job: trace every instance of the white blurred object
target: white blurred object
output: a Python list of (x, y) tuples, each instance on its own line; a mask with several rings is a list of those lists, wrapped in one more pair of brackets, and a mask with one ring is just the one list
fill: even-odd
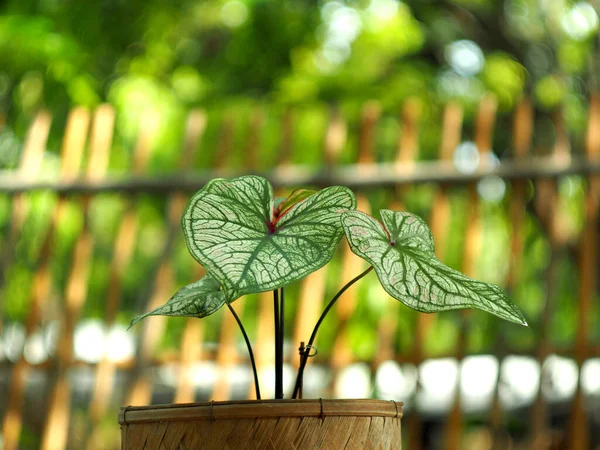
[(370, 376), (370, 370), (367, 364), (363, 363), (356, 363), (358, 364), (353, 364), (341, 370), (334, 387), (334, 391), (336, 398), (370, 398), (372, 390)]
[(466, 356), (461, 365), (461, 383), (460, 381), (462, 404), (463, 408), (468, 411), (479, 410), (484, 410), (491, 405), (493, 397), (499, 370), (499, 363), (496, 357), (491, 355)]
[(454, 152), (453, 158), (454, 166), (459, 172), (468, 174), (473, 173), (479, 168), (480, 159), (479, 150), (473, 141), (466, 141), (458, 145)]
[(537, 361), (533, 357), (515, 356), (508, 356), (504, 360), (501, 366), (500, 379), (501, 384), (500, 394), (500, 398), (505, 407), (510, 408), (518, 407), (533, 402), (537, 395), (540, 379), (540, 367)]
[(6, 325), (2, 336), (2, 344), (4, 352), (4, 356), (11, 362), (17, 362), (21, 356), (25, 342), (25, 329), (23, 325), (19, 323), (13, 322)]
[(459, 74), (465, 76), (473, 76), (480, 72), (484, 68), (485, 59), (482, 50), (475, 42), (468, 40), (459, 40), (447, 45), (444, 52), (445, 58), (451, 67)]
[(49, 356), (53, 356), (56, 352), (58, 340), (60, 323), (57, 319), (52, 321), (48, 322), (44, 328), (43, 334), (44, 338), (44, 342), (47, 352)]
[(426, 359), (419, 367), (419, 380), (422, 388), (417, 393), (417, 401), (419, 408), (423, 411), (430, 413), (437, 413), (447, 411), (451, 406), (454, 400), (454, 395), (457, 384), (459, 374), (458, 361), (454, 358)]
[(306, 367), (303, 377), (303, 396), (306, 398), (318, 398), (326, 395), (327, 386), (328, 386), (331, 380), (331, 372), (327, 366), (311, 364), (309, 363)]
[(46, 348), (43, 332), (38, 330), (29, 337), (26, 342), (23, 351), (24, 357), (27, 362), (34, 365), (39, 364), (43, 362), (48, 358), (48, 354)]
[(600, 358), (593, 358), (584, 362), (582, 366), (581, 373), (581, 385), (582, 389), (586, 394), (591, 395), (600, 395)]
[(560, 23), (562, 28), (568, 36), (577, 41), (583, 41), (593, 34), (597, 32), (599, 24), (599, 18), (593, 6), (586, 2), (579, 2), (572, 6), (568, 13), (563, 16)]
[(203, 389), (208, 389), (212, 388), (215, 383), (217, 379), (217, 367), (215, 362), (211, 361), (205, 361), (194, 364), (190, 372), (190, 378), (193, 384)]
[(453, 155), (453, 162), (456, 169), (460, 172), (466, 174), (475, 173), (479, 168), (492, 169), (496, 167), (500, 164), (498, 157), (489, 149), (479, 149), (473, 141), (466, 141), (459, 144), (456, 148)]
[(74, 344), (75, 358), (90, 363), (98, 363), (104, 355), (106, 342), (105, 327), (103, 322), (96, 319), (86, 320), (77, 325), (74, 334)]
[(563, 400), (571, 398), (574, 394), (576, 390), (578, 381), (578, 369), (574, 360), (555, 355), (551, 355), (544, 361), (543, 368), (543, 372), (546, 376), (542, 388), (544, 395), (551, 400)]
[(379, 398), (389, 400), (403, 401), (404, 402), (408, 401), (416, 389), (417, 383), (417, 370), (414, 365), (404, 364), (402, 366), (395, 361), (385, 361), (378, 367), (375, 380), (376, 388)]
[(132, 333), (127, 333), (127, 328), (122, 325), (114, 325), (108, 332), (106, 339), (105, 357), (114, 362), (123, 362), (133, 357), (135, 352), (135, 346)]
[(494, 203), (501, 201), (504, 197), (506, 192), (506, 182), (499, 177), (495, 176), (489, 176), (481, 179), (477, 184), (477, 191), (479, 195), (483, 200), (488, 201)]

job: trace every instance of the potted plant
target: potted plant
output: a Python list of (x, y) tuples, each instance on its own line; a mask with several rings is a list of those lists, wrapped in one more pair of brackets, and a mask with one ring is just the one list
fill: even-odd
[[(519, 324), (526, 325), (523, 315), (499, 287), (472, 279), (442, 264), (435, 256), (432, 235), (424, 221), (411, 213), (380, 210), (381, 222), (367, 214), (356, 210), (355, 196), (347, 187), (335, 186), (316, 191), (298, 190), (285, 199), (274, 199), (272, 185), (260, 176), (243, 176), (231, 180), (213, 179), (192, 197), (183, 215), (182, 224), (187, 245), (192, 256), (208, 270), (203, 278), (181, 289), (164, 305), (133, 320), (131, 326), (150, 315), (206, 317), (226, 305), (233, 313), (244, 335), (253, 368), (257, 400), (251, 401), (122, 408), (120, 416), (123, 449), (168, 448), (178, 449), (271, 448), (364, 448), (399, 449), (402, 404), (377, 400), (301, 400), (303, 374), (319, 328), (331, 308), (347, 288), (374, 270), (387, 294), (412, 308), (425, 313), (474, 307)], [(300, 363), (293, 392), (288, 400), (283, 398), (283, 354), (285, 286), (310, 274), (330, 261), (344, 234), (353, 253), (369, 262), (369, 268), (348, 282), (327, 304), (306, 344), (300, 349)], [(262, 400), (250, 341), (231, 304), (242, 295), (273, 290), (275, 323), (275, 400)]]

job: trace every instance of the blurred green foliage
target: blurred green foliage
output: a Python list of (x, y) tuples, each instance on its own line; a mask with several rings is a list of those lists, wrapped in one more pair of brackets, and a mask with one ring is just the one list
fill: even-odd
[(422, 2), (417, 0), (287, 1), (273, 3), (260, 0), (98, 1), (94, 2), (6, 0), (0, 8), (0, 110), (21, 131), (36, 108), (44, 106), (56, 113), (64, 113), (74, 103), (91, 107), (109, 99), (123, 113), (119, 124), (126, 138), (134, 134), (140, 114), (149, 107), (166, 114), (159, 135), (168, 140), (172, 124), (181, 123), (181, 112), (192, 106), (234, 104), (247, 98), (264, 99), (276, 104), (360, 103), (371, 98), (380, 99), (385, 109), (393, 110), (408, 97), (419, 97), (425, 105), (453, 99), (472, 106), (485, 89), (496, 93), (502, 110), (511, 110), (525, 92), (533, 93), (540, 108), (553, 109), (569, 97), (580, 98), (594, 77), (598, 15), (590, 3), (565, 0), (542, 2), (531, 0)]
[[(109, 169), (112, 174), (130, 172), (140, 123), (150, 112), (158, 114), (147, 171), (156, 174), (177, 169), (187, 112), (196, 106), (208, 110), (207, 128), (192, 167), (199, 169), (215, 167), (226, 123), (231, 150), (220, 163), (227, 168), (244, 169), (247, 163), (246, 150), (255, 119), (260, 118), (261, 130), (257, 159), (260, 170), (275, 167), (281, 156), (284, 116), (291, 114), (292, 163), (315, 167), (323, 165), (323, 140), (333, 111), (347, 119), (348, 137), (337, 159), (340, 164), (356, 163), (362, 105), (375, 98), (382, 109), (375, 133), (374, 159), (378, 162), (395, 161), (400, 127), (397, 118), (401, 105), (410, 100), (420, 112), (418, 160), (436, 160), (440, 149), (442, 105), (453, 100), (465, 110), (464, 140), (472, 138), (474, 115), (483, 92), (494, 92), (500, 109), (492, 149), (499, 157), (512, 154), (511, 113), (524, 95), (532, 98), (536, 109), (534, 147), (549, 151), (556, 139), (555, 116), (560, 110), (575, 153), (581, 151), (587, 116), (589, 90), (597, 88), (598, 13), (592, 3), (563, 0), (448, 0), (441, 2), (414, 0), (283, 1), (245, 0), (108, 0), (87, 2), (6, 0), (0, 7), (0, 124), (0, 170), (16, 167), (27, 127), (40, 106), (51, 110), (54, 120), (43, 171), (55, 174), (67, 111), (76, 104), (92, 108), (107, 101), (116, 107), (117, 119)], [(84, 317), (103, 317), (117, 230), (126, 210), (133, 208), (140, 224), (131, 260), (122, 274), (122, 324), (146, 306), (168, 237), (168, 198), (148, 195), (127, 199), (115, 194), (101, 194), (91, 200), (88, 220), (95, 241)], [(565, 236), (550, 294), (545, 278), (551, 255), (546, 231), (536, 215), (527, 215), (524, 232), (524, 261), (511, 295), (530, 321), (533, 330), (538, 332), (540, 314), (548, 294), (556, 298), (552, 337), (558, 345), (574, 341), (577, 275), (572, 252), (583, 225), (583, 198), (587, 182), (577, 176), (559, 180), (559, 209)], [(30, 299), (29, 290), (58, 198), (51, 192), (28, 193), (30, 213), (14, 250), (14, 263), (6, 268), (3, 293), (8, 299), (4, 311), (10, 320), (24, 320)], [(495, 196), (480, 195), (481, 251), (474, 276), (503, 285), (507, 277), (511, 230), (509, 214), (510, 185), (493, 179)], [(372, 280), (364, 280), (356, 316), (343, 326), (358, 358), (373, 359), (378, 347), (376, 323), (389, 310), (388, 299)], [(53, 231), (49, 252), (56, 298), (62, 298), (76, 240), (86, 220), (75, 198), (69, 200)], [(465, 188), (449, 189), (451, 216), (443, 249), (447, 265), (462, 268), (468, 197)], [(373, 211), (398, 198), (411, 211), (428, 219), (438, 187), (426, 184), (397, 192), (369, 192)], [(426, 337), (425, 352), (434, 355), (452, 351), (458, 339), (458, 312), (436, 317)], [(484, 314), (471, 314), (470, 351), (489, 351), (500, 326)], [(180, 235), (176, 235), (170, 256), (176, 288), (193, 280), (194, 264)], [(408, 352), (415, 340), (415, 313), (400, 305), (396, 348)], [(319, 350), (325, 355), (332, 350), (337, 319), (332, 316), (320, 335)], [(535, 334), (515, 327), (508, 339), (511, 346), (527, 348), (535, 341)], [(258, 326), (255, 295), (247, 300), (243, 316), (252, 334)], [(182, 321), (170, 320), (165, 347), (178, 347)], [(6, 235), (12, 203), (5, 197), (0, 198), (0, 231)], [(207, 319), (205, 339), (216, 341), (222, 314)], [(293, 321), (297, 306), (297, 286), (290, 287), (288, 319)], [(331, 296), (340, 285), (337, 277), (328, 277), (326, 293)], [(339, 254), (330, 271), (338, 274), (342, 267)], [(597, 305), (593, 317), (600, 315)]]

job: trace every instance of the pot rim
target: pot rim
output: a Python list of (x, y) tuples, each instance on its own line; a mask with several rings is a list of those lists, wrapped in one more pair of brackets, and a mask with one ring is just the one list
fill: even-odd
[(286, 399), (282, 400), (258, 400), (226, 401), (198, 403), (122, 407), (119, 416), (120, 425), (128, 424), (154, 422), (158, 421), (165, 422), (173, 421), (260, 418), (297, 417), (353, 416), (362, 417), (384, 417), (401, 418), (403, 414), (403, 403), (392, 400), (354, 399), (307, 399), (297, 400)]

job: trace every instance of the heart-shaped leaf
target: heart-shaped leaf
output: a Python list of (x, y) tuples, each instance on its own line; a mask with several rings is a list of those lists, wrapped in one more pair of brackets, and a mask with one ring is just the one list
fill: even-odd
[(331, 258), (343, 234), (340, 221), (340, 213), (355, 208), (356, 202), (353, 192), (344, 187), (336, 186), (324, 189), (293, 205), (275, 219), (273, 215), (273, 189), (266, 179), (256, 176), (244, 176), (232, 180), (214, 179), (193, 196), (185, 211), (182, 222), (188, 248), (193, 256), (219, 281), (227, 296), (227, 301), (232, 301), (245, 294), (275, 289), (302, 278), (326, 264)]
[(391, 296), (413, 309), (424, 312), (434, 312), (472, 307), (484, 310), (504, 319), (524, 325), (528, 325), (519, 310), (508, 298), (505, 292), (497, 286), (475, 280), (442, 264), (435, 256), (433, 238), (429, 229), (423, 220), (409, 213), (380, 210), (383, 225), (371, 216), (358, 211), (348, 211), (342, 215), (342, 224), (350, 246), (353, 252), (370, 263), (374, 268), (383, 287)]
[(210, 274), (207, 274), (199, 280), (183, 287), (178, 291), (174, 295), (167, 303), (150, 312), (138, 316), (131, 321), (130, 328), (146, 317), (159, 315), (166, 316), (173, 316), (194, 317), (201, 318), (212, 314), (222, 307), (226, 302), (226, 297), (224, 291), (220, 290), (219, 282), (213, 278)]

